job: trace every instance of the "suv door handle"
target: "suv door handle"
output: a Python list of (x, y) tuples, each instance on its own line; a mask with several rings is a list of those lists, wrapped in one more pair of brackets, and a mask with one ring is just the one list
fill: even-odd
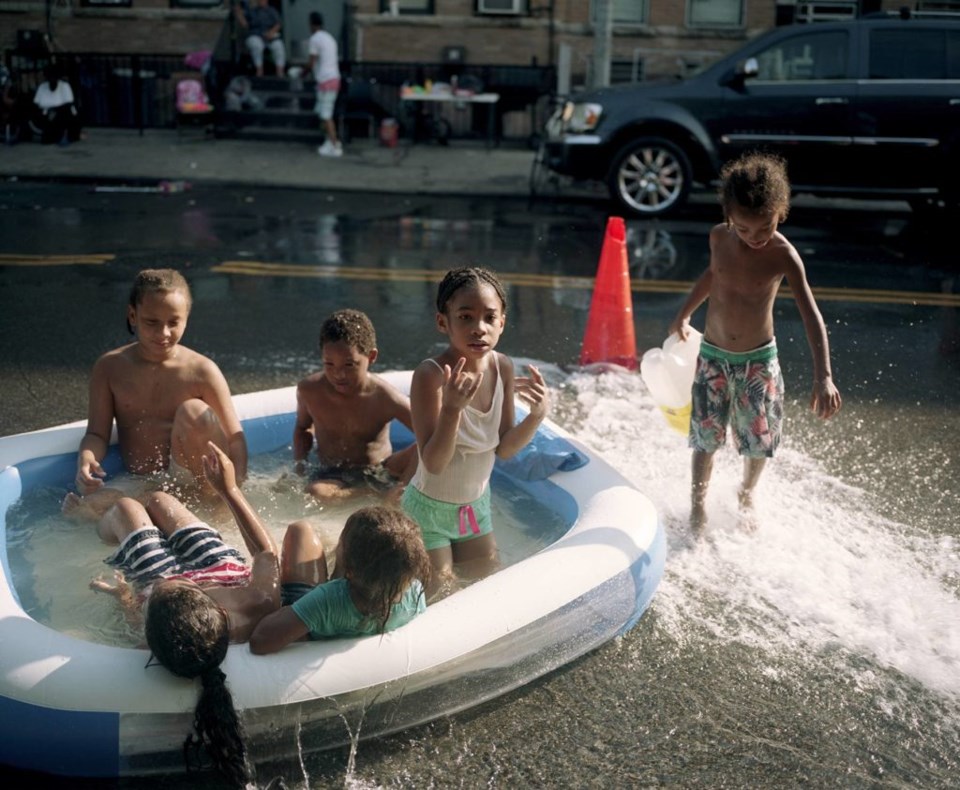
[(818, 97), (815, 101), (816, 106), (827, 105), (844, 105), (849, 103), (848, 98), (838, 97)]

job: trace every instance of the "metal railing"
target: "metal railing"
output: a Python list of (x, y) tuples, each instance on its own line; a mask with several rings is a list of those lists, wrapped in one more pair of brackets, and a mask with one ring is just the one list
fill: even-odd
[[(79, 53), (57, 53), (56, 62), (63, 76), (72, 86), (82, 125), (133, 128), (140, 129), (173, 126), (175, 121), (175, 73), (186, 71), (182, 56), (174, 55)], [(43, 70), (51, 60), (50, 56), (36, 56), (7, 51), (4, 58), (14, 84), (21, 94), (32, 96), (38, 85), (44, 81)]]
[[(64, 77), (72, 86), (83, 125), (142, 129), (172, 127), (176, 124), (176, 84), (179, 74), (189, 71), (180, 55), (153, 54), (56, 53), (56, 61)], [(529, 128), (535, 131), (541, 124), (542, 107), (553, 92), (556, 77), (554, 67), (470, 64), (373, 62), (350, 62), (342, 64), (344, 73), (350, 81), (367, 85), (366, 99), (378, 107), (378, 115), (401, 116), (401, 86), (448, 81), (456, 74), (460, 85), (473, 85), (475, 89), (501, 94), (497, 109), (498, 133), (502, 131), (503, 115), (512, 111), (530, 112)], [(16, 87), (25, 95), (31, 96), (44, 79), (43, 70), (52, 58), (48, 55), (26, 54), (9, 49), (3, 57)], [(463, 125), (455, 131), (465, 134), (476, 132)], [(229, 80), (229, 74), (221, 74), (220, 81)]]

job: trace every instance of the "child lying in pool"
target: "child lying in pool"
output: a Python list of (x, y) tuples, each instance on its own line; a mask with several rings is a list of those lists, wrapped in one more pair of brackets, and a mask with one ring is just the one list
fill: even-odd
[[(234, 465), (223, 451), (211, 442), (202, 462), (206, 479), (231, 509), (252, 559), (249, 565), (239, 551), (223, 542), (217, 532), (202, 522), (173, 496), (159, 491), (148, 495), (144, 503), (124, 496), (104, 513), (97, 530), (102, 540), (120, 544), (106, 562), (119, 570), (116, 587), (98, 579), (91, 584), (94, 589), (116, 595), (131, 622), (143, 613), (145, 638), (156, 660), (174, 674), (186, 678), (200, 678), (202, 685), (193, 723), (197, 738), (205, 745), (216, 768), (237, 786), (245, 786), (247, 777), (242, 729), (220, 666), (231, 642), (246, 642), (259, 619), (280, 607), (280, 570), (275, 543), (238, 487)], [(299, 529), (288, 531), (284, 544), (302, 543), (304, 557), (310, 552), (312, 534)], [(318, 569), (303, 561), (293, 568), (301, 574), (290, 581), (305, 583), (320, 581)], [(195, 742), (191, 733), (184, 746)]]
[[(193, 728), (218, 769), (241, 787), (247, 781), (243, 732), (220, 666), (230, 643), (251, 640), (254, 652), (270, 652), (303, 635), (344, 636), (371, 634), (399, 627), (425, 609), (421, 580), (429, 571), (429, 562), (416, 526), (398, 512), (384, 508), (363, 508), (348, 519), (338, 554), (344, 578), (328, 583), (323, 545), (307, 521), (291, 523), (284, 537), (282, 562), (278, 561), (276, 543), (238, 487), (234, 466), (225, 452), (211, 442), (203, 459), (204, 475), (232, 512), (252, 559), (248, 561), (173, 496), (160, 491), (147, 496), (145, 504), (124, 496), (103, 515), (97, 531), (103, 540), (120, 544), (106, 562), (119, 570), (117, 586), (98, 579), (91, 584), (94, 589), (116, 595), (132, 620), (142, 611), (147, 644), (158, 662), (179, 677), (202, 679)], [(266, 629), (257, 634), (256, 625), (273, 614)]]

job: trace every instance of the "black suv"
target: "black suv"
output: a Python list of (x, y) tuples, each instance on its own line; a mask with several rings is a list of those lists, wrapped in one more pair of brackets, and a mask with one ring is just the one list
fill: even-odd
[(918, 18), (865, 18), (843, 22), (806, 24), (774, 29), (686, 81), (603, 89), (575, 96), (549, 121), (545, 149), (547, 167), (578, 179), (605, 180), (612, 197), (631, 215), (660, 216), (684, 204), (692, 184), (715, 184), (721, 164), (748, 150), (764, 150), (784, 156), (795, 193), (909, 199), (914, 206), (960, 202), (960, 19)]

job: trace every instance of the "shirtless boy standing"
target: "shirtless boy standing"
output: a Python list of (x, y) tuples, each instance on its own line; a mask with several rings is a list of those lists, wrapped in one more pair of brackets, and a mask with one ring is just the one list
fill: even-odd
[(800, 312), (813, 359), (812, 410), (824, 420), (840, 410), (841, 398), (832, 377), (826, 328), (807, 281), (804, 266), (796, 249), (777, 229), (789, 211), (790, 186), (783, 161), (775, 157), (753, 153), (727, 164), (721, 172), (720, 198), (726, 221), (710, 230), (710, 265), (697, 281), (668, 329), (686, 339), (691, 314), (708, 298), (705, 328), (692, 391), (692, 408), (689, 443), (693, 450), (691, 527), (697, 535), (706, 527), (705, 499), (713, 465), (714, 452), (724, 443), (729, 423), (744, 461), (744, 474), (738, 497), (745, 528), (755, 528), (752, 494), (768, 457), (772, 457), (780, 441), (783, 410), (783, 387), (774, 334), (773, 305), (785, 277)]
[(333, 313), (322, 325), (319, 341), (324, 370), (302, 379), (297, 388), (297, 418), (293, 436), (294, 458), (299, 473), (303, 473), (304, 465), (315, 440), (319, 468), (307, 486), (307, 491), (319, 499), (348, 497), (368, 486), (378, 490), (390, 489), (389, 499), (398, 497), (416, 469), (416, 444), (393, 453), (390, 437), (390, 424), (395, 418), (412, 430), (409, 399), (377, 375), (369, 373), (369, 367), (378, 357), (375, 330), (369, 318), (361, 311), (346, 309)]
[[(89, 500), (86, 505), (97, 511), (96, 499), (114, 499), (104, 487), (105, 472), (100, 465), (108, 449), (114, 419), (116, 423), (120, 450), (125, 467), (134, 474), (168, 473), (175, 482), (185, 484), (203, 480), (202, 460), (210, 440), (225, 451), (232, 461), (239, 481), (245, 479), (247, 466), (247, 446), (224, 376), (212, 360), (180, 344), (192, 304), (190, 289), (180, 272), (170, 269), (142, 270), (134, 281), (127, 310), (128, 328), (137, 341), (103, 354), (95, 364), (91, 375), (87, 430), (80, 445), (77, 461), (76, 489)], [(75, 495), (65, 501), (65, 511), (81, 506)]]

